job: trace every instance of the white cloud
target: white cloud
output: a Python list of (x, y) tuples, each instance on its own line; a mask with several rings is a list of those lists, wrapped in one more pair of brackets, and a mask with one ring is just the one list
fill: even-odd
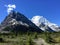
[(8, 4), (10, 5), (5, 5), (6, 8), (7, 6), (7, 13), (8, 13), (15, 9), (16, 7), (16, 5), (15, 4), (11, 5), (13, 4)]

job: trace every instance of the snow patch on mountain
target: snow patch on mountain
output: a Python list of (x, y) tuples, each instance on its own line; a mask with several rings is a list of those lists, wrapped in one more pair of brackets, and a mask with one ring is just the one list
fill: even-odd
[(13, 25), (18, 24), (25, 26), (24, 25), (28, 27), (29, 27), (29, 25), (25, 23), (24, 23), (21, 21), (16, 21), (16, 19), (12, 19), (9, 23)]

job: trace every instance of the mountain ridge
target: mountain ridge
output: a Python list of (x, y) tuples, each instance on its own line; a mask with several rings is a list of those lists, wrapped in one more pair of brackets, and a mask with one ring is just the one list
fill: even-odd
[(3, 21), (0, 26), (0, 33), (1, 31), (6, 29), (6, 27), (9, 27), (8, 31), (9, 29), (12, 30), (16, 30), (14, 31), (19, 30), (17, 31), (22, 30), (20, 31), (24, 30), (22, 31), (29, 31), (27, 30), (34, 32), (34, 31), (39, 32), (47, 31), (52, 32), (59, 32), (60, 31), (60, 27), (55, 24), (50, 22), (45, 18), (42, 16), (34, 16), (30, 21), (26, 16), (25, 18), (24, 14), (22, 14), (16, 11), (11, 11), (8, 15), (7, 17), (6, 15), (6, 17)]
[(10, 12), (10, 13), (4, 20), (1, 24), (0, 29), (0, 31), (3, 30), (7, 29), (4, 27), (9, 27), (8, 31), (10, 29), (16, 31), (18, 30), (18, 33), (20, 31), (24, 31), (22, 32), (26, 31), (39, 32), (43, 31), (40, 29), (38, 28), (40, 27), (38, 27), (33, 23), (26, 17), (22, 14), (18, 12), (14, 11)]

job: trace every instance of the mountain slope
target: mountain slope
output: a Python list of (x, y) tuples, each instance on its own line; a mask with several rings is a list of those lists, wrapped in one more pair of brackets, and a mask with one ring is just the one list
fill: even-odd
[[(9, 27), (9, 29), (7, 29), (8, 30), (10, 31), (10, 30), (16, 31), (16, 32), (22, 31), (22, 32), (32, 31), (32, 32), (40, 32), (43, 30), (40, 29), (33, 23), (27, 18), (24, 15), (18, 12), (15, 12), (15, 11), (11, 11), (10, 14), (5, 18), (5, 20), (1, 23), (1, 26), (0, 26), (0, 31), (2, 31), (3, 29), (6, 29), (6, 27)], [(11, 29), (9, 30), (9, 29)]]

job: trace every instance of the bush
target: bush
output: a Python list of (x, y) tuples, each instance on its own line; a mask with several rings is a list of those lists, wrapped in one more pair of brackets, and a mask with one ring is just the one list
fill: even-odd
[(37, 34), (38, 35), (36, 31), (34, 34), (34, 39), (37, 39), (38, 38)]
[(0, 38), (0, 42), (4, 42), (3, 38)]
[(26, 45), (34, 45), (34, 43), (30, 35), (27, 40), (27, 41)]

